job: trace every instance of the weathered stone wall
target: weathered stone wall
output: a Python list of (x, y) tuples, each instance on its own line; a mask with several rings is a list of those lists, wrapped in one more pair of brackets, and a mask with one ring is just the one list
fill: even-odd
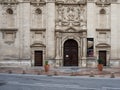
[[(120, 51), (119, 32), (120, 24), (119, 26), (120, 21), (119, 18), (120, 14), (119, 10), (120, 6), (120, 1), (114, 0), (58, 0), (1, 0), (0, 3), (0, 65), (3, 66), (30, 66), (34, 65), (34, 51), (39, 50), (43, 51), (43, 65), (45, 60), (49, 60), (52, 66), (63, 66), (64, 60), (63, 56), (64, 46), (64, 42), (69, 39), (74, 39), (78, 44), (78, 62), (80, 67), (87, 67), (85, 66), (92, 67), (96, 67), (97, 62), (96, 62), (99, 57), (99, 51), (106, 51), (106, 54), (107, 66), (116, 66), (116, 67), (120, 66)], [(87, 38), (94, 38), (94, 49), (93, 53), (94, 53), (93, 57), (87, 57)]]

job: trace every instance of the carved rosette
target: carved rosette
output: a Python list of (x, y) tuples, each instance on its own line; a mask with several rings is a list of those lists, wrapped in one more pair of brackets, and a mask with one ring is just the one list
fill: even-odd
[(71, 27), (75, 27), (81, 29), (86, 29), (86, 5), (82, 3), (83, 4), (78, 3), (77, 0), (66, 0), (66, 2), (60, 2), (56, 4), (56, 29), (64, 28), (67, 27), (67, 28)]

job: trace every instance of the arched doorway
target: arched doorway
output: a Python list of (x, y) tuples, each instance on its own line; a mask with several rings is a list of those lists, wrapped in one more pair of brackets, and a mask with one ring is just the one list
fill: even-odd
[(64, 53), (64, 66), (78, 66), (78, 44), (75, 40), (71, 39), (67, 39), (69, 40), (65, 41), (64, 46), (64, 51), (63, 49)]

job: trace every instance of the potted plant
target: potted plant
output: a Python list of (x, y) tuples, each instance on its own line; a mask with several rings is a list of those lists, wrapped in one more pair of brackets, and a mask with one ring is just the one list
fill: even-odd
[(100, 58), (96, 61), (98, 61), (98, 65), (97, 66), (99, 71), (102, 71), (103, 69), (103, 60), (104, 59)]
[(46, 73), (47, 72), (48, 72), (50, 68), (50, 64), (49, 66), (48, 61), (45, 61), (44, 69)]

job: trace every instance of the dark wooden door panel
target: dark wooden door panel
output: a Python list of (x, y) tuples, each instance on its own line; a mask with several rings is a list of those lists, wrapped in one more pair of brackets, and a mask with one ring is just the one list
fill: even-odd
[(43, 52), (41, 51), (35, 51), (35, 66), (42, 66), (43, 56)]
[(76, 41), (71, 39), (67, 40), (64, 44), (64, 66), (78, 66), (78, 45)]
[(106, 60), (106, 51), (99, 51), (99, 58), (102, 58), (103, 59), (103, 63), (105, 67), (107, 63)]

